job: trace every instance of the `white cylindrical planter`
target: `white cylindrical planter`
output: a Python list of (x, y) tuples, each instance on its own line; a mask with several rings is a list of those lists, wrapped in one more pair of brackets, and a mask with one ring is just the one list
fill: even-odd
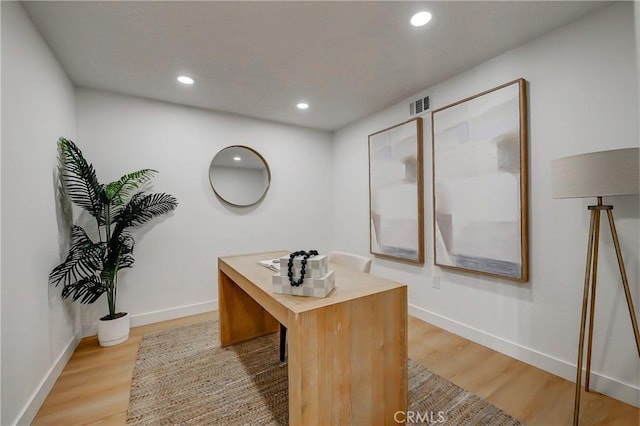
[(111, 320), (100, 319), (98, 323), (98, 338), (100, 346), (106, 347), (109, 346), (113, 346), (124, 342), (129, 338), (130, 324), (130, 318), (127, 312), (124, 316)]

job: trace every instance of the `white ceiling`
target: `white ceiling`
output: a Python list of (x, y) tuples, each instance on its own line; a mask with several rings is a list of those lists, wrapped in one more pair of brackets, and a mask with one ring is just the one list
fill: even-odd
[[(76, 85), (245, 115), (285, 123), (327, 130), (333, 130), (400, 101), (602, 6), (605, 2), (583, 1), (537, 1), (341, 2), (72, 2), (23, 2), (26, 10)], [(431, 10), (434, 19), (426, 27), (414, 28), (407, 24), (411, 14), (421, 10)], [(195, 77), (196, 83), (188, 88), (174, 79), (182, 73)], [(298, 111), (295, 106), (302, 99), (312, 105), (307, 111)]]

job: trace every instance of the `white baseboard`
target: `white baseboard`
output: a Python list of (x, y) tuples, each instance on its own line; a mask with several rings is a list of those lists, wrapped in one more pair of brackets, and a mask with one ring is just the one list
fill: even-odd
[[(64, 368), (67, 364), (79, 343), (81, 339), (80, 334), (73, 337), (47, 373), (42, 381), (17, 419), (15, 424), (20, 425), (30, 425)], [(131, 315), (131, 326), (139, 326), (203, 313), (213, 311), (218, 309), (218, 299), (210, 301), (204, 302), (136, 315)], [(89, 333), (94, 332), (87, 335), (93, 335), (97, 334), (97, 323), (90, 327)]]
[(30, 425), (41, 407), (52, 388), (73, 354), (81, 339), (79, 335), (72, 337), (66, 347), (58, 357), (28, 401), (25, 407), (17, 418), (15, 425)]
[[(132, 314), (130, 320), (130, 326), (135, 327), (159, 322), (198, 314), (213, 311), (218, 309), (218, 299), (209, 301), (161, 310), (138, 314)], [(84, 337), (94, 336), (97, 335), (97, 320), (88, 327), (83, 336)]]
[(207, 312), (210, 312), (218, 309), (218, 299), (214, 300), (188, 305), (162, 310), (140, 314), (132, 315), (131, 318), (131, 326), (134, 327), (189, 316)]
[[(432, 312), (409, 303), (409, 314), (453, 333), (531, 365), (575, 383), (576, 365), (571, 363), (518, 344)], [(591, 389), (597, 391), (636, 407), (640, 406), (640, 389), (634, 385), (621, 382), (617, 380), (592, 371)]]

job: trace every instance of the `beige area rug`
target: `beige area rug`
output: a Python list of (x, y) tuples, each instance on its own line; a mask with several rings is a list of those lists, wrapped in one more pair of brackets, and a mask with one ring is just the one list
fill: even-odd
[[(287, 366), (279, 362), (279, 347), (277, 334), (262, 337), (226, 348), (220, 348), (217, 321), (207, 321), (193, 325), (145, 335), (141, 342), (134, 371), (127, 424), (134, 425), (288, 425)], [(411, 424), (478, 425), (521, 425), (517, 420), (475, 395), (464, 390), (409, 359), (409, 412), (416, 413)]]

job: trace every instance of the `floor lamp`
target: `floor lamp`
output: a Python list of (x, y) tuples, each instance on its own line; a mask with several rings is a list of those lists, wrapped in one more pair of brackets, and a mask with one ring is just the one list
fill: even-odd
[(588, 206), (591, 214), (583, 297), (578, 352), (573, 424), (578, 426), (580, 403), (582, 369), (587, 313), (589, 320), (585, 384), (585, 390), (589, 391), (594, 314), (595, 306), (600, 224), (601, 212), (605, 210), (611, 232), (630, 316), (637, 349), (640, 357), (640, 340), (637, 321), (613, 216), (613, 205), (603, 205), (602, 196), (639, 195), (639, 162), (640, 148), (630, 148), (590, 153), (563, 158), (553, 161), (554, 198), (597, 198), (597, 204)]

